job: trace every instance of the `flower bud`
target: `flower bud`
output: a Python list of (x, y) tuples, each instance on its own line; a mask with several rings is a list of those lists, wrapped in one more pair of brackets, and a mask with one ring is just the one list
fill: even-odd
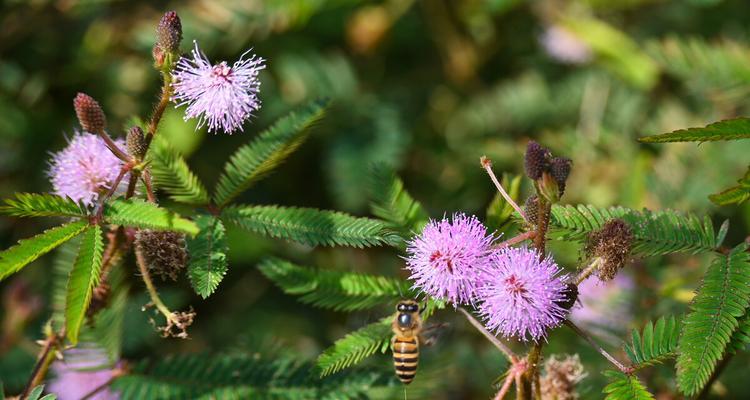
[(179, 17), (175, 11), (167, 11), (162, 17), (157, 27), (157, 45), (166, 52), (174, 53), (179, 51), (180, 43), (182, 39), (182, 25)]
[(539, 203), (538, 202), (538, 197), (535, 195), (531, 195), (533, 196), (528, 197), (525, 203), (524, 207), (524, 211), (528, 221), (532, 224), (537, 225)]
[(143, 130), (137, 126), (133, 126), (128, 132), (126, 139), (127, 149), (130, 156), (134, 157), (139, 161), (144, 159), (147, 150), (147, 146)]
[(556, 157), (551, 160), (550, 166), (550, 173), (554, 180), (556, 181), (559, 188), (559, 195), (561, 198), (564, 193), (567, 179), (571, 171), (572, 161), (569, 159), (561, 157)]
[(543, 399), (567, 400), (574, 400), (580, 398), (576, 390), (576, 385), (587, 376), (578, 355), (568, 356), (559, 359), (557, 355), (553, 355), (545, 361), (544, 368), (544, 374), (540, 380), (540, 386), (541, 394)]
[(543, 172), (541, 179), (537, 181), (539, 194), (548, 202), (553, 204), (558, 202), (560, 197), (560, 188), (557, 182), (551, 174), (547, 172)]
[(593, 259), (593, 262), (598, 262), (597, 275), (601, 281), (608, 281), (614, 278), (617, 273), (626, 263), (632, 247), (634, 239), (634, 235), (629, 225), (621, 219), (610, 219), (600, 230), (592, 232), (589, 236), (585, 249), (587, 256)]
[(542, 175), (548, 168), (549, 164), (548, 159), (551, 155), (550, 151), (533, 140), (528, 142), (525, 157), (525, 170), (528, 177), (534, 180), (542, 179)]
[(91, 97), (83, 93), (78, 93), (74, 100), (74, 108), (78, 119), (81, 126), (86, 132), (97, 133), (103, 132), (106, 127), (106, 118), (104, 113), (98, 102)]
[(141, 230), (136, 233), (135, 244), (145, 257), (149, 271), (165, 280), (169, 278), (176, 281), (180, 274), (186, 267), (188, 256), (186, 247), (185, 236), (179, 233), (166, 231)]

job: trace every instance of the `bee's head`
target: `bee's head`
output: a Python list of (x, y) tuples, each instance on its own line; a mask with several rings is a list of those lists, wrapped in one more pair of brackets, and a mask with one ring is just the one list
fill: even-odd
[(402, 312), (416, 312), (419, 310), (419, 306), (415, 301), (411, 300), (403, 300), (398, 303), (397, 307), (397, 311)]

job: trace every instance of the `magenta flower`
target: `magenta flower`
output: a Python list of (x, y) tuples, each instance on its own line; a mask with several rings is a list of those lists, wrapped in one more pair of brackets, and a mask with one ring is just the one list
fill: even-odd
[(200, 50), (196, 41), (192, 59), (184, 57), (180, 58), (173, 74), (175, 81), (172, 85), (175, 91), (172, 99), (178, 106), (187, 105), (184, 119), (198, 118), (198, 129), (207, 123), (209, 132), (216, 132), (220, 128), (230, 135), (237, 129), (243, 131), (242, 124), (256, 111), (260, 109), (261, 103), (258, 94), (260, 89), (259, 72), (265, 68), (264, 59), (252, 55), (247, 59), (243, 59), (249, 51), (244, 54), (230, 67), (225, 61), (213, 66)]
[(481, 273), (491, 251), (492, 235), (488, 235), (486, 229), (476, 217), (457, 213), (452, 216), (452, 220), (445, 219), (438, 221), (431, 220), (420, 234), (407, 243), (406, 269), (411, 273), (410, 279), (414, 281), (414, 287), (436, 298), (446, 300), (456, 305), (472, 303), (480, 281)]
[[(102, 139), (95, 135), (87, 133), (76, 133), (66, 148), (59, 152), (54, 154), (50, 164), (49, 174), (55, 194), (72, 199), (90, 206), (98, 199), (99, 195), (105, 193), (115, 181), (122, 167), (122, 161), (113, 154)], [(122, 139), (114, 141), (119, 148), (125, 148), (125, 143)], [(121, 183), (126, 184), (127, 176)]]
[(514, 337), (526, 341), (529, 337), (535, 341), (546, 337), (547, 330), (560, 324), (566, 316), (566, 311), (558, 303), (564, 302), (565, 298), (563, 291), (566, 285), (559, 274), (561, 270), (550, 256), (539, 261), (539, 253), (534, 250), (523, 247), (517, 248), (506, 248), (494, 251), (483, 277), (483, 283), (477, 292), (479, 312), (484, 319), (487, 328), (498, 333), (507, 338)]
[[(62, 361), (55, 361), (52, 366), (55, 378), (48, 384), (47, 389), (50, 393), (56, 394), (59, 400), (79, 400), (106, 384), (115, 376), (116, 371), (112, 366), (106, 354), (102, 349), (89, 347), (66, 350)], [(106, 387), (87, 399), (96, 400), (119, 400), (119, 395)]]

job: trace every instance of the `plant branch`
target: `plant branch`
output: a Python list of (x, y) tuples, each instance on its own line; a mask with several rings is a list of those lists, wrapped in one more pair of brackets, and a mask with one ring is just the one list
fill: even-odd
[(154, 194), (153, 187), (149, 170), (147, 170), (147, 169), (143, 171), (141, 178), (146, 188), (146, 192), (148, 200), (153, 203), (158, 203)]
[(51, 332), (44, 341), (44, 345), (41, 351), (28, 382), (19, 398), (22, 399), (26, 399), (32, 389), (42, 383), (48, 371), (51, 364), (55, 357), (54, 347), (56, 347), (60, 338), (53, 332)]
[(521, 242), (525, 240), (532, 239), (536, 237), (537, 233), (536, 231), (528, 231), (524, 233), (516, 236), (512, 238), (495, 245), (494, 248), (502, 248), (514, 245)]
[(140, 249), (135, 245), (135, 250), (136, 262), (139, 268), (141, 275), (151, 299), (151, 301), (157, 309), (164, 315), (167, 320), (176, 323), (180, 322), (174, 318), (173, 314), (163, 302), (160, 298), (148, 271), (147, 263), (145, 257)]
[(113, 154), (123, 161), (127, 163), (132, 162), (132, 157), (131, 157), (117, 146), (105, 130), (99, 130), (98, 134), (104, 141), (107, 146)]
[(601, 266), (601, 262), (602, 262), (601, 258), (595, 258), (587, 267), (580, 272), (574, 281), (575, 285), (579, 285)]
[(164, 112), (170, 100), (172, 92), (171, 81), (171, 72), (162, 72), (163, 84), (160, 99), (155, 108), (148, 125), (148, 130), (145, 139), (146, 147), (147, 151), (156, 132), (159, 124), (162, 118)]
[(599, 353), (623, 373), (628, 374), (633, 373), (633, 367), (629, 366), (626, 366), (621, 363), (605, 350), (597, 343), (596, 343), (592, 337), (576, 325), (570, 320), (565, 320), (564, 324), (573, 330), (577, 334), (585, 340)]
[(518, 358), (508, 347), (493, 335), (484, 328), (481, 323), (474, 318), (468, 311), (463, 308), (458, 307), (458, 309), (476, 329), (480, 331), (492, 344), (502, 352), (511, 363), (515, 363)]

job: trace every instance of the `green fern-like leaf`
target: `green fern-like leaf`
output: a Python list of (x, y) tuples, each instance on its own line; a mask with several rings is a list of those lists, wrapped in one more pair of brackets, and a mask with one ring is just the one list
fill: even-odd
[(160, 207), (153, 203), (146, 202), (138, 199), (131, 199), (129, 200), (116, 200), (106, 205), (103, 213), (105, 220), (111, 224), (129, 226), (147, 229), (177, 231), (193, 235), (197, 234), (199, 229), (194, 222), (183, 218), (171, 211)]
[(214, 196), (215, 203), (220, 207), (227, 205), (230, 201), (268, 174), (281, 163), (302, 144), (307, 137), (311, 125), (321, 118), (327, 105), (327, 101), (315, 101), (303, 108), (291, 113), (277, 121), (275, 124), (259, 135), (250, 143), (240, 148), (230, 159), (226, 165), (223, 173), (219, 179)]
[(278, 258), (267, 258), (261, 262), (258, 267), (263, 274), (279, 286), (285, 293), (300, 296), (300, 301), (319, 307), (328, 308), (339, 311), (351, 311), (367, 309), (388, 302), (393, 302), (403, 295), (409, 295), (411, 291), (408, 284), (398, 279), (381, 276), (368, 275), (349, 272), (318, 270), (299, 266)]
[(214, 292), (223, 278), (228, 268), (226, 255), (228, 250), (225, 240), (225, 228), (220, 220), (212, 216), (198, 216), (195, 221), (201, 231), (193, 238), (188, 238), (187, 243), (191, 257), (188, 266), (188, 272), (191, 284), (196, 292), (205, 299)]
[(624, 374), (618, 371), (604, 371), (604, 375), (610, 379), (610, 383), (602, 390), (606, 395), (605, 400), (643, 400), (654, 399), (653, 395), (645, 387), (635, 375), (630, 375)]
[(371, 187), (371, 210), (374, 215), (388, 222), (405, 237), (414, 231), (419, 231), (430, 218), (420, 203), (413, 199), (405, 189), (403, 183), (393, 170), (383, 165), (378, 165), (373, 168)]
[(49, 394), (42, 396), (44, 389), (45, 385), (40, 385), (33, 388), (29, 393), (25, 400), (56, 400), (57, 396), (54, 394)]
[(53, 228), (31, 238), (22, 240), (16, 245), (0, 253), (0, 280), (1, 280), (14, 273), (61, 244), (81, 233), (89, 224), (85, 221), (79, 221)]
[(702, 221), (690, 213), (686, 215), (673, 210), (655, 211), (644, 210), (636, 211), (622, 207), (600, 208), (584, 205), (573, 206), (569, 205), (554, 205), (551, 211), (551, 231), (564, 240), (585, 241), (589, 233), (600, 228), (609, 220), (615, 218), (620, 218), (629, 224), (634, 234), (635, 240), (632, 250), (633, 255), (646, 256), (653, 256), (681, 252), (695, 253), (714, 250), (718, 245), (717, 237), (711, 220), (707, 217)]
[(151, 169), (154, 182), (157, 187), (169, 193), (169, 197), (175, 201), (188, 204), (201, 205), (209, 204), (209, 196), (205, 187), (190, 169), (183, 157), (177, 153), (167, 144), (162, 140), (157, 140), (151, 148), (149, 155), (151, 162)]
[(750, 254), (746, 252), (748, 246), (744, 244), (734, 248), (729, 254), (718, 256), (708, 269), (705, 275), (704, 280), (693, 301), (690, 312), (683, 321), (681, 336), (679, 342), (679, 354), (677, 358), (677, 383), (681, 391), (689, 396), (699, 392), (707, 382), (717, 363), (724, 355), (731, 338), (739, 326), (738, 319), (745, 314), (750, 302)]
[(657, 363), (676, 356), (677, 346), (680, 329), (678, 320), (673, 316), (667, 318), (663, 317), (659, 318), (655, 324), (650, 321), (644, 327), (642, 333), (635, 329), (632, 332), (632, 342), (625, 345), (625, 351), (633, 364), (633, 367), (640, 368)]
[(273, 206), (235, 206), (223, 210), (221, 217), (224, 221), (250, 231), (278, 238), (286, 239), (313, 246), (341, 246), (364, 247), (396, 243), (401, 239), (381, 221), (365, 218), (358, 218), (340, 212), (326, 211), (308, 208), (289, 208)]
[(681, 142), (697, 141), (698, 142), (717, 141), (746, 139), (750, 138), (750, 119), (746, 118), (738, 118), (713, 123), (704, 127), (683, 129), (667, 133), (639, 138), (639, 142), (650, 143)]
[(377, 322), (368, 325), (350, 333), (338, 340), (318, 357), (317, 366), (320, 371), (320, 376), (324, 377), (338, 372), (360, 362), (366, 358), (377, 352), (385, 353), (389, 346), (392, 336), (391, 325), (392, 317), (386, 317)]
[(723, 191), (709, 196), (709, 199), (714, 203), (718, 205), (740, 204), (750, 199), (750, 166), (742, 178), (738, 181), (738, 185), (734, 186)]
[(272, 358), (254, 355), (194, 355), (183, 354), (168, 357), (152, 362), (142, 362), (134, 366), (129, 373), (116, 379), (110, 387), (120, 393), (120, 400), (151, 399), (173, 400), (184, 399), (238, 399), (242, 398), (263, 399), (363, 399), (371, 388), (387, 386), (392, 383), (391, 377), (378, 372), (360, 371), (339, 377), (323, 380), (310, 376), (308, 363), (294, 360), (286, 356)]
[(80, 329), (85, 317), (87, 309), (90, 303), (93, 289), (98, 285), (100, 276), (104, 246), (101, 228), (98, 224), (90, 227), (83, 233), (77, 257), (73, 265), (68, 282), (66, 299), (65, 318), (66, 333), (68, 338), (73, 345), (77, 344)]
[(59, 217), (82, 217), (86, 215), (86, 211), (78, 204), (69, 198), (64, 198), (56, 195), (48, 194), (26, 193), (16, 193), (14, 199), (6, 199), (4, 206), (0, 207), (0, 213), (22, 217), (48, 217), (52, 216)]

